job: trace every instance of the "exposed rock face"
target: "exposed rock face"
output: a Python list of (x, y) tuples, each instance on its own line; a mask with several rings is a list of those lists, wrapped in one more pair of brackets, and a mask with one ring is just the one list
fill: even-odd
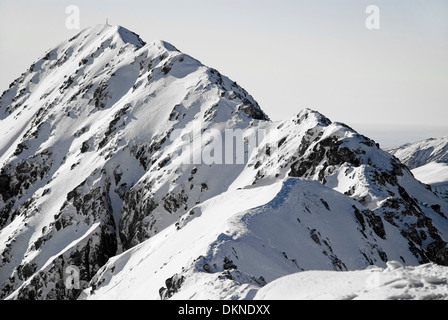
[(173, 296), (176, 292), (178, 292), (185, 279), (184, 276), (180, 276), (176, 274), (173, 277), (166, 279), (165, 283), (166, 287), (161, 287), (159, 291), (161, 299), (164, 300), (168, 299)]

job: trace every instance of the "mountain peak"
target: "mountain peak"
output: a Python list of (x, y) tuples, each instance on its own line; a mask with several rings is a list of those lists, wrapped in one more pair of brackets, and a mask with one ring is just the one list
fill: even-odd
[(112, 43), (116, 43), (119, 41), (123, 44), (130, 44), (140, 48), (146, 44), (140, 37), (139, 35), (119, 25), (112, 26), (107, 24), (99, 24), (94, 26), (88, 27), (84, 29), (68, 41), (70, 42), (76, 39), (80, 39), (82, 42), (95, 40), (100, 39), (101, 41), (112, 40)]
[(163, 40), (155, 40), (148, 44), (148, 45), (152, 47), (153, 46), (159, 48), (157, 49), (161, 49), (163, 48), (167, 50), (168, 51), (179, 51), (175, 46)]
[[(104, 41), (108, 39), (113, 39), (115, 42), (120, 41), (124, 44), (130, 44), (135, 46), (139, 49), (147, 44), (146, 42), (142, 40), (138, 34), (120, 25), (97, 24), (97, 25), (85, 28), (80, 32), (68, 41), (71, 41), (81, 36), (81, 39), (86, 40), (90, 37), (94, 39), (100, 39)], [(163, 48), (169, 51), (179, 51), (175, 46), (163, 40), (155, 40), (148, 44), (151, 47), (156, 47), (159, 49)]]
[(315, 110), (308, 108), (303, 108), (297, 115), (297, 119), (298, 123), (301, 123), (306, 120), (309, 121), (314, 121), (318, 124), (319, 124), (323, 126), (327, 126), (331, 124), (333, 122), (326, 117), (322, 114)]
[(117, 33), (119, 34), (123, 42), (133, 44), (140, 48), (146, 44), (140, 37), (139, 35), (121, 26), (116, 26)]

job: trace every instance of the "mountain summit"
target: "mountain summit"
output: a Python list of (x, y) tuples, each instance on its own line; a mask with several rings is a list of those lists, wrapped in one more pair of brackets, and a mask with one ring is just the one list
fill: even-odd
[(235, 82), (165, 42), (157, 41), (147, 44), (136, 34), (124, 28), (101, 25), (84, 30), (46, 53), (9, 86), (0, 98), (0, 224), (0, 297), (6, 299), (203, 298), (253, 298), (259, 288), (280, 277), (304, 270), (354, 270), (373, 265), (384, 267), (392, 259), (411, 266), (429, 262), (448, 265), (448, 204), (415, 179), (407, 167), (368, 138), (341, 123), (333, 122), (317, 111), (305, 109), (290, 119), (272, 123), (252, 96)]

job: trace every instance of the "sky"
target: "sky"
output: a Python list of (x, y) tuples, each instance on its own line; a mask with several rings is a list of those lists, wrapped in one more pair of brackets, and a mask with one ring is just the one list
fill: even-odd
[[(144, 41), (164, 40), (237, 82), (253, 96), (272, 120), (287, 119), (306, 107), (317, 110), (332, 120), (345, 123), (378, 142), (384, 147), (391, 147), (428, 138), (448, 136), (448, 1), (444, 0), (242, 0), (215, 1), (211, 0), (120, 1), (50, 0), (30, 1), (14, 0), (0, 0), (0, 92), (8, 88), (9, 84), (49, 49), (87, 27), (103, 23), (108, 19), (110, 25), (120, 25), (139, 34)], [(71, 29), (66, 22), (73, 14), (65, 11), (70, 4), (79, 7), (80, 29)], [(366, 28), (366, 21), (379, 21), (379, 29)], [(369, 5), (376, 5), (379, 15), (366, 10)]]

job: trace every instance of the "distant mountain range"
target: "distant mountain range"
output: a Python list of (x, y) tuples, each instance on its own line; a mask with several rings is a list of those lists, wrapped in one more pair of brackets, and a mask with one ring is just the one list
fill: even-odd
[(410, 167), (415, 177), (422, 182), (431, 186), (432, 190), (442, 198), (448, 201), (448, 137), (442, 137), (444, 138), (433, 139), (429, 139), (397, 148), (389, 150), (389, 152), (399, 158), (404, 163)]
[(411, 169), (423, 166), (432, 162), (444, 163), (448, 163), (448, 137), (441, 138), (435, 139), (434, 138), (425, 140), (415, 143), (405, 145), (397, 148), (393, 148), (388, 150), (391, 154), (395, 155), (400, 161), (406, 165)]

